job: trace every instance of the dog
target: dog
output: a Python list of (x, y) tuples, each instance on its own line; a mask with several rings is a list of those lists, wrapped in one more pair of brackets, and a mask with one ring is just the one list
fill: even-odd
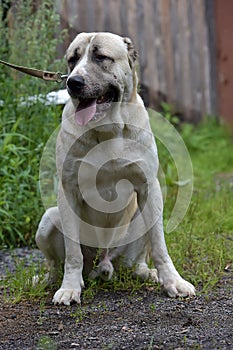
[[(83, 271), (93, 278), (99, 276), (106, 280), (111, 279), (120, 259), (125, 266), (133, 268), (134, 273), (144, 279), (150, 278), (155, 282), (159, 282), (170, 297), (195, 296), (195, 287), (183, 279), (176, 270), (166, 248), (163, 229), (163, 202), (157, 175), (159, 165), (156, 144), (150, 127), (148, 114), (137, 91), (138, 80), (136, 70), (137, 54), (131, 40), (111, 33), (79, 33), (67, 49), (68, 77), (66, 84), (70, 99), (64, 108), (61, 126), (57, 141), (56, 154), (56, 163), (59, 179), (58, 206), (48, 209), (41, 219), (36, 236), (36, 243), (47, 259), (50, 267), (48, 279), (53, 282), (57, 279), (59, 262), (65, 264), (62, 285), (53, 298), (53, 303), (68, 305), (72, 302), (80, 303), (81, 290), (84, 286)], [(149, 269), (148, 264), (148, 256), (152, 257), (155, 269)]]

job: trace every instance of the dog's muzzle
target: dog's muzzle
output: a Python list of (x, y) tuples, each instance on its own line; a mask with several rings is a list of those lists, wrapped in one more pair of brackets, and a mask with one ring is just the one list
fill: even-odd
[(70, 95), (72, 99), (78, 99), (78, 105), (76, 106), (75, 115), (76, 122), (80, 125), (86, 125), (90, 121), (96, 120), (100, 118), (105, 116), (105, 112), (111, 107), (113, 102), (117, 102), (119, 93), (117, 87), (110, 85), (108, 86), (105, 91), (95, 91), (97, 90), (91, 91), (90, 89), (86, 84), (84, 77), (78, 75), (70, 76), (67, 81), (67, 90)]
[(74, 75), (76, 76), (71, 76), (68, 78), (66, 83), (68, 92), (72, 98), (78, 98), (82, 91), (85, 85), (85, 81), (83, 77), (79, 75)]

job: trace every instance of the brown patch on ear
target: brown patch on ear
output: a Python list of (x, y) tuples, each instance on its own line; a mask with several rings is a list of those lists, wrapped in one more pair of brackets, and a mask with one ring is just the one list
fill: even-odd
[(131, 39), (130, 39), (126, 37), (122, 39), (124, 40), (124, 42), (127, 46), (128, 52), (129, 62), (131, 69), (134, 65), (136, 60), (137, 60), (138, 54), (134, 47), (133, 43), (132, 43)]
[(137, 89), (138, 81), (135, 64), (137, 59), (138, 55), (137, 51), (136, 51), (132, 42), (130, 38), (124, 37), (126, 38), (123, 38), (125, 44), (127, 45), (128, 53), (129, 64), (132, 70), (133, 74), (133, 92), (131, 98), (129, 102), (135, 102), (137, 99)]

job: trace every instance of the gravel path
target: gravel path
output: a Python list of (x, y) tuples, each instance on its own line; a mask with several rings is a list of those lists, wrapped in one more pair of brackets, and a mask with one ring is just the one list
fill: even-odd
[(0, 276), (1, 278), (5, 275), (7, 271), (9, 271), (13, 273), (15, 270), (15, 265), (21, 261), (23, 261), (24, 262), (26, 266), (33, 262), (38, 263), (43, 262), (44, 258), (43, 254), (37, 249), (31, 249), (27, 247), (23, 247), (25, 248), (17, 248), (13, 250), (0, 250)]
[[(196, 298), (184, 300), (168, 298), (160, 292), (152, 288), (146, 287), (135, 293), (125, 292), (99, 291), (92, 301), (81, 306), (73, 305), (69, 307), (61, 306), (55, 306), (51, 305), (52, 290), (44, 306), (38, 303), (25, 301), (18, 304), (12, 304), (1, 301), (0, 332), (0, 349), (19, 350), (35, 349), (40, 350), (64, 350), (69, 349), (92, 350), (102, 350), (167, 349), (206, 349), (210, 350), (219, 349), (233, 349), (233, 274), (229, 272), (221, 281), (215, 291), (207, 295), (199, 294)], [(15, 250), (14, 254), (28, 261), (41, 261), (40, 251), (25, 249)], [(7, 266), (9, 270), (14, 271), (12, 254), (3, 250), (0, 254), (1, 261), (0, 265), (1, 271)]]

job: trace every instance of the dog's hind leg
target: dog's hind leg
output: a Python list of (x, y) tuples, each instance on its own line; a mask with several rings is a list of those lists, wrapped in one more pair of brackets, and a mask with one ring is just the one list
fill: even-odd
[[(123, 257), (123, 262), (126, 267), (134, 269), (134, 274), (139, 277), (143, 280), (150, 280), (155, 283), (159, 282), (158, 281), (157, 270), (154, 268), (148, 268), (149, 253), (150, 249), (149, 248), (149, 238), (147, 233), (133, 242), (127, 245), (121, 253)], [(134, 223), (132, 222), (129, 230), (133, 232), (133, 227)]]
[[(134, 272), (137, 277), (138, 275), (140, 279), (144, 281), (149, 280), (152, 282), (156, 283), (158, 282), (158, 278), (157, 271), (155, 268), (150, 268), (148, 267), (149, 253), (149, 247), (147, 244), (144, 249), (137, 255), (134, 261), (135, 270)], [(143, 242), (141, 242), (147, 238), (144, 235), (139, 241), (140, 246), (143, 246)]]
[(47, 210), (42, 217), (36, 235), (36, 241), (37, 245), (46, 257), (49, 269), (49, 273), (46, 277), (49, 283), (55, 283), (58, 279), (60, 267), (64, 262), (65, 255), (64, 244), (64, 240), (62, 232), (61, 223), (58, 207), (52, 207)]
[(110, 260), (109, 254), (109, 250), (108, 249), (104, 249), (102, 253), (102, 257), (101, 260), (96, 269), (93, 270), (89, 275), (89, 276), (91, 279), (95, 279), (96, 277), (100, 277), (105, 281), (111, 280), (114, 270), (113, 266)]

